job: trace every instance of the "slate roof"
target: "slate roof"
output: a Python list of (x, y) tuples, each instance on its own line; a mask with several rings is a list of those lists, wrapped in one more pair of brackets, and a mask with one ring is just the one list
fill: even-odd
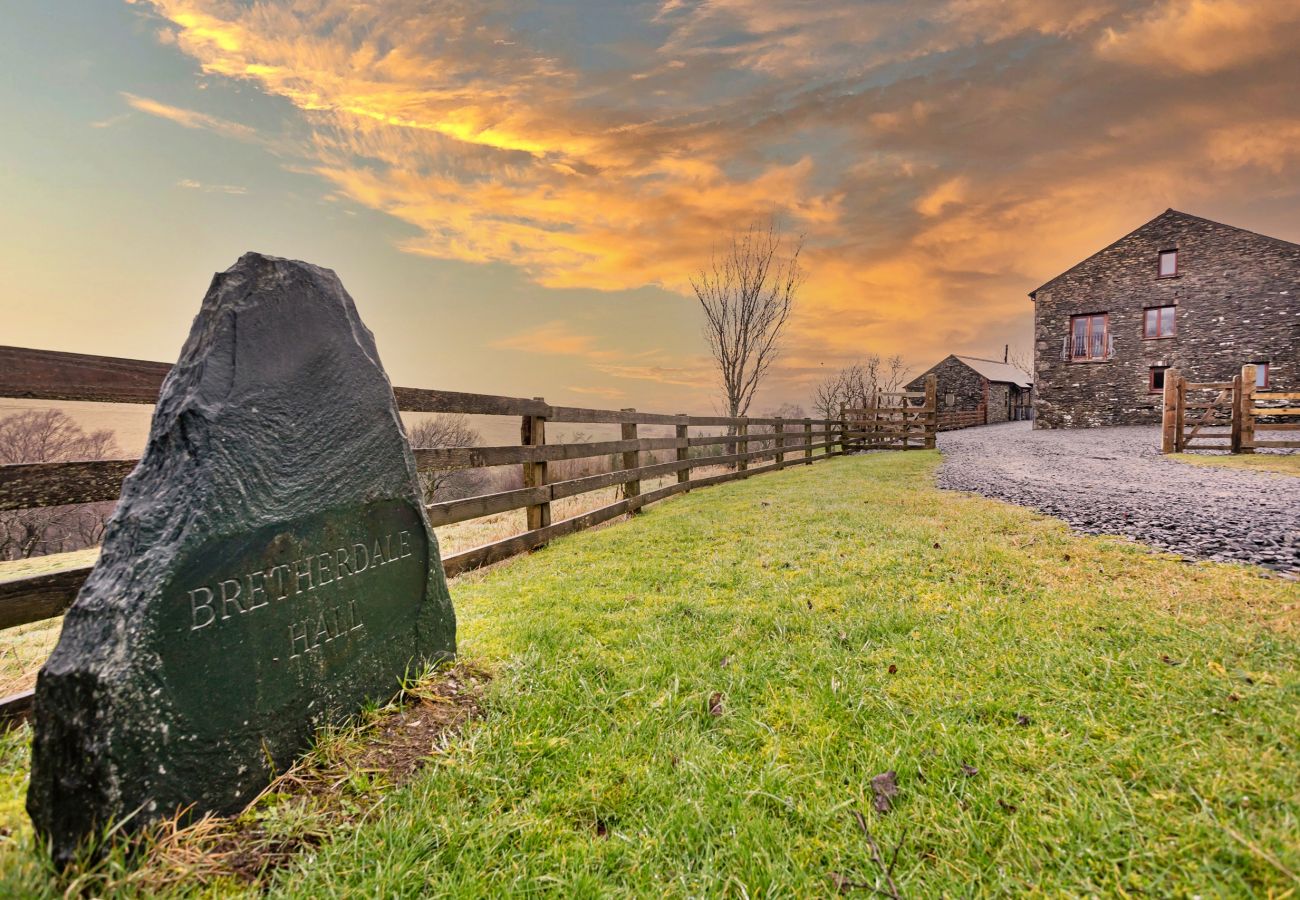
[(1010, 383), (1022, 388), (1028, 388), (1032, 386), (1032, 377), (1016, 366), (1008, 363), (966, 356), (954, 355), (957, 359), (991, 382)]

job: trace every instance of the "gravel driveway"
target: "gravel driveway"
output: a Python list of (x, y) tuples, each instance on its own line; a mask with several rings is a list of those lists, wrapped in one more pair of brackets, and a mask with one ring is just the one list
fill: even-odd
[(1267, 475), (1181, 463), (1159, 455), (1159, 428), (1147, 426), (1035, 431), (1027, 421), (940, 433), (937, 444), (945, 457), (939, 473), (939, 486), (1019, 504), (1065, 520), (1079, 531), (1121, 535), (1189, 557), (1252, 563), (1300, 574), (1300, 478)]

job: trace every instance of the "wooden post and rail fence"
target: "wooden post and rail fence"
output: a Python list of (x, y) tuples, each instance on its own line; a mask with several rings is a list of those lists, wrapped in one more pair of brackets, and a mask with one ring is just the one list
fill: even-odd
[(1198, 383), (1189, 381), (1174, 368), (1167, 369), (1164, 376), (1162, 430), (1162, 453), (1177, 453), (1189, 450), (1212, 450), (1250, 454), (1257, 449), (1277, 449), (1300, 448), (1300, 440), (1288, 439), (1288, 433), (1300, 432), (1300, 392), (1270, 391), (1258, 387), (1256, 365), (1246, 365), (1231, 381)]
[[(529, 399), (404, 387), (393, 388), (398, 408), (405, 412), (519, 417), (519, 445), (412, 448), (418, 470), (433, 471), (520, 465), (523, 475), (521, 488), (426, 504), (427, 518), (435, 528), (516, 509), (525, 509), (525, 532), (442, 558), (448, 578), (543, 546), (554, 538), (589, 528), (682, 492), (839, 456), (859, 448), (898, 449), (934, 445), (934, 384), (923, 393), (883, 395), (900, 401), (886, 406), (880, 397), (870, 414), (852, 419), (798, 419), (677, 415), (555, 406), (540, 398)], [(0, 346), (0, 396), (41, 400), (154, 404), (171, 365), (165, 363)], [(84, 460), (0, 465), (0, 512), (115, 500), (137, 460)], [(92, 567), (82, 564), (40, 574), (0, 580), (0, 629), (58, 617), (69, 608)], [(620, 440), (547, 444), (548, 423), (619, 425)], [(609, 487), (620, 488), (617, 501), (566, 519), (552, 521), (552, 502)], [(548, 477), (548, 462), (611, 457), (621, 462), (613, 471), (554, 481)], [(30, 711), (32, 691), (0, 699), (0, 721), (17, 721)], [(643, 454), (675, 451), (667, 461), (643, 463)], [(672, 436), (642, 436), (642, 425), (672, 430)], [(709, 467), (724, 470), (692, 479), (692, 470)], [(669, 479), (668, 484), (643, 491), (645, 480)], [(718, 448), (714, 455), (692, 456), (691, 450), (702, 447)], [(906, 403), (912, 397), (926, 400), (919, 408)]]

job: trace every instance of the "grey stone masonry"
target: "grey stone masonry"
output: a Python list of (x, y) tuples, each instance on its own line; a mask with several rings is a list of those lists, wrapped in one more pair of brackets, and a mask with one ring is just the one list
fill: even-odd
[(903, 390), (912, 391), (924, 390), (926, 376), (932, 373), (936, 374), (938, 408), (940, 412), (948, 412), (978, 409), (986, 398), (986, 380), (977, 372), (962, 362), (954, 355), (950, 355), (906, 385)]
[[(1175, 367), (1194, 383), (1228, 381), (1247, 363), (1267, 363), (1269, 389), (1298, 390), (1300, 378), (1300, 246), (1170, 209), (1032, 292), (1035, 303), (1035, 406), (1037, 427), (1050, 428), (1158, 423), (1161, 415), (1161, 394), (1152, 388), (1152, 368)], [(1164, 328), (1147, 328), (1147, 310), (1169, 306)], [(1082, 342), (1072, 340), (1072, 318), (1094, 316)], [(1161, 253), (1176, 250), (1174, 273), (1161, 275)], [(1174, 331), (1166, 333), (1170, 314)]]

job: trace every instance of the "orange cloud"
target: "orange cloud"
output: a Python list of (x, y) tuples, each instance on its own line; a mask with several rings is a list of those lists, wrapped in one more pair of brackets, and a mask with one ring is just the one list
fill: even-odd
[(210, 130), (224, 136), (241, 140), (250, 140), (256, 136), (255, 130), (245, 125), (196, 111), (173, 106), (154, 100), (126, 92), (120, 94), (131, 107), (144, 113), (171, 121), (186, 128)]
[[(812, 9), (803, 0), (663, 0), (620, 45), (619, 66), (583, 69), (590, 48), (553, 30), (518, 31), (509, 7), (467, 0), (234, 4), (219, 0), (152, 0), (169, 40), (210, 76), (236, 79), (293, 104), (309, 137), (296, 148), (295, 170), (315, 173), (333, 195), (385, 213), (413, 226), (400, 250), (436, 258), (511, 264), (545, 287), (617, 290), (655, 284), (688, 294), (686, 278), (734, 228), (777, 213), (791, 231), (806, 234), (806, 282), (779, 377), (801, 385), (821, 369), (870, 352), (904, 352), (919, 365), (952, 351), (991, 353), (1015, 334), (1028, 343), (1029, 289), (1170, 205), (1215, 214), (1202, 205), (1276, 193), (1278, 182), (1300, 175), (1300, 108), (1296, 29), (1300, 8), (1293, 0), (1165, 0), (1153, 6), (1130, 0), (948, 0), (919, 8), (902, 0), (828, 0)], [(712, 383), (708, 361), (657, 356), (615, 362), (614, 350), (558, 321), (494, 342), (493, 347), (583, 359), (606, 377), (703, 388)], [(135, 98), (135, 108), (220, 133), (223, 120)]]

